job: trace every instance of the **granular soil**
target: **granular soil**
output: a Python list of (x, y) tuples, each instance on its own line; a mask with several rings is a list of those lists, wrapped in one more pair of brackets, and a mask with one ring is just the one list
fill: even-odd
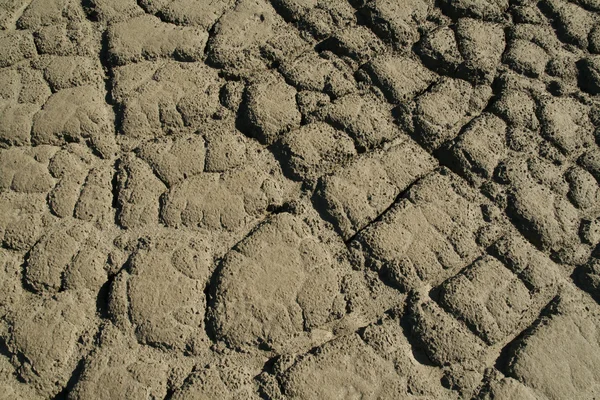
[(308, 399), (583, 399), (600, 398), (600, 0), (1, 0), (0, 5), (0, 399)]

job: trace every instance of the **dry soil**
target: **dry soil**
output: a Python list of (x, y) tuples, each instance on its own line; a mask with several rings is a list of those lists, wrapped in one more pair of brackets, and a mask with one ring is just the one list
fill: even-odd
[(0, 0), (0, 399), (273, 399), (533, 399), (600, 400), (600, 0)]

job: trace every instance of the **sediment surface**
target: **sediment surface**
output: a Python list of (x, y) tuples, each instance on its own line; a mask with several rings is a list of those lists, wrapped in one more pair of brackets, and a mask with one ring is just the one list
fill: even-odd
[(5, 0), (0, 3), (0, 399), (538, 399), (600, 399), (600, 2), (593, 0)]

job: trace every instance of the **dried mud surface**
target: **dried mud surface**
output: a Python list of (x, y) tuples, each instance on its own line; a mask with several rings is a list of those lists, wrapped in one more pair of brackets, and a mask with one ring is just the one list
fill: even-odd
[(600, 399), (600, 1), (591, 0), (3, 0), (0, 9), (0, 399)]

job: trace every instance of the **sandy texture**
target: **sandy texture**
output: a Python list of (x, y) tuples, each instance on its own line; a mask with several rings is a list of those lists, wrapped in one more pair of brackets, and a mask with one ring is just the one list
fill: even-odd
[(309, 399), (512, 399), (527, 400), (600, 399), (600, 1), (589, 0), (0, 0), (0, 399), (156, 399)]

